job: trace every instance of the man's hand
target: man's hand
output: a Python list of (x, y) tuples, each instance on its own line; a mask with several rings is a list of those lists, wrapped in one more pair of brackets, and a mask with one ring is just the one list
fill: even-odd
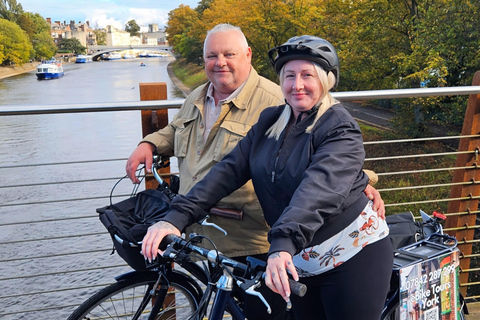
[(364, 191), (367, 197), (371, 200), (373, 200), (373, 210), (377, 212), (378, 216), (382, 218), (383, 219), (385, 219), (385, 208), (383, 199), (382, 199), (380, 194), (374, 187), (369, 184), (368, 184)]
[(141, 182), (136, 175), (136, 170), (140, 164), (145, 164), (146, 170), (147, 173), (151, 173), (151, 169), (153, 161), (153, 157), (154, 147), (152, 144), (144, 142), (145, 143), (140, 143), (130, 156), (126, 164), (126, 172), (131, 181), (137, 184)]
[(149, 227), (147, 232), (143, 239), (142, 244), (142, 251), (141, 251), (145, 258), (151, 262), (154, 258), (155, 259), (158, 253), (163, 254), (159, 249), (160, 244), (164, 237), (169, 234), (173, 234), (181, 237), (180, 231), (174, 226), (170, 222), (160, 221), (155, 224)]
[(293, 264), (292, 257), (290, 253), (281, 251), (282, 252), (276, 252), (269, 255), (267, 261), (267, 266), (265, 274), (266, 275), (265, 280), (266, 285), (273, 291), (279, 294), (283, 297), (285, 301), (289, 302), (290, 292), (290, 286), (288, 280), (287, 269), (291, 274), (296, 282), (299, 278), (299, 277), (295, 268)]

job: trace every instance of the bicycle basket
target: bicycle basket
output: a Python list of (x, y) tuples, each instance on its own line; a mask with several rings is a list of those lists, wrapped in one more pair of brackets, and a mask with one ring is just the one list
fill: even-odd
[(138, 193), (131, 197), (120, 202), (96, 209), (99, 214), (99, 218), (110, 234), (114, 245), (114, 250), (134, 269), (138, 271), (143, 271), (147, 270), (144, 258), (141, 254), (141, 242), (149, 226), (157, 222), (169, 212), (171, 197), (167, 196), (164, 186), (160, 186), (156, 189), (147, 189)]

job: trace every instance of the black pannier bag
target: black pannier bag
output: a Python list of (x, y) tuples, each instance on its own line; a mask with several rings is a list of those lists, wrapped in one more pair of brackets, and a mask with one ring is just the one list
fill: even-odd
[(131, 197), (120, 202), (96, 209), (100, 220), (107, 229), (111, 236), (114, 246), (114, 250), (134, 269), (138, 271), (143, 271), (147, 270), (144, 257), (140, 254), (141, 248), (141, 242), (147, 231), (148, 227), (157, 222), (169, 212), (171, 199), (176, 195), (168, 187), (166, 183), (156, 189), (147, 189), (138, 193)]
[(394, 250), (416, 242), (423, 239), (425, 237), (423, 229), (423, 222), (419, 222), (415, 221), (413, 213), (409, 211), (410, 212), (405, 212), (391, 215), (387, 216), (386, 219), (387, 224), (390, 230), (389, 235)]

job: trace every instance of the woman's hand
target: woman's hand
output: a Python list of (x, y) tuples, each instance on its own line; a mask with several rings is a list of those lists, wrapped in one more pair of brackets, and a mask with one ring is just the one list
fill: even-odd
[(371, 200), (373, 200), (373, 210), (377, 212), (378, 216), (382, 218), (383, 219), (385, 219), (385, 208), (383, 199), (381, 197), (380, 193), (374, 187), (369, 184), (368, 184), (364, 191), (367, 197)]
[(296, 281), (300, 280), (293, 264), (292, 257), (290, 253), (281, 251), (273, 253), (268, 256), (267, 263), (265, 282), (268, 287), (273, 291), (279, 294), (288, 302), (290, 294), (290, 288), (288, 280), (287, 269)]
[(147, 232), (143, 239), (142, 244), (142, 251), (141, 251), (145, 258), (151, 262), (154, 258), (155, 259), (158, 253), (163, 254), (163, 252), (158, 249), (161, 242), (165, 236), (169, 234), (173, 234), (179, 236), (182, 234), (175, 226), (168, 222), (164, 221), (160, 221), (155, 224), (149, 227)]

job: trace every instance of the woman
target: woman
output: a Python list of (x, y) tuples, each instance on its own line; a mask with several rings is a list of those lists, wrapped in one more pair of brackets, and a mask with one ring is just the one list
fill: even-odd
[(332, 45), (324, 39), (312, 36), (294, 37), (284, 44), (269, 51), (269, 57), (279, 77), (286, 104), (266, 109), (244, 139), (240, 141), (236, 148), (212, 169), (209, 174), (186, 195), (176, 197), (172, 204), (172, 210), (165, 219), (150, 228), (142, 243), (142, 251), (148, 260), (156, 256), (161, 239), (168, 233), (180, 234), (180, 230), (200, 220), (213, 205), (251, 179), (268, 223), (271, 227), (269, 234), (270, 249), (267, 262), (266, 285), (289, 301), (291, 295), (286, 273), (309, 286), (304, 298), (292, 297), (293, 311), (297, 319), (373, 319), (379, 319), (388, 289), (393, 260), (393, 256), (386, 223), (371, 207), (371, 203), (363, 192), (369, 180), (362, 170), (365, 155), (360, 127), (343, 107), (328, 92), (338, 84), (339, 76), (338, 56)]

